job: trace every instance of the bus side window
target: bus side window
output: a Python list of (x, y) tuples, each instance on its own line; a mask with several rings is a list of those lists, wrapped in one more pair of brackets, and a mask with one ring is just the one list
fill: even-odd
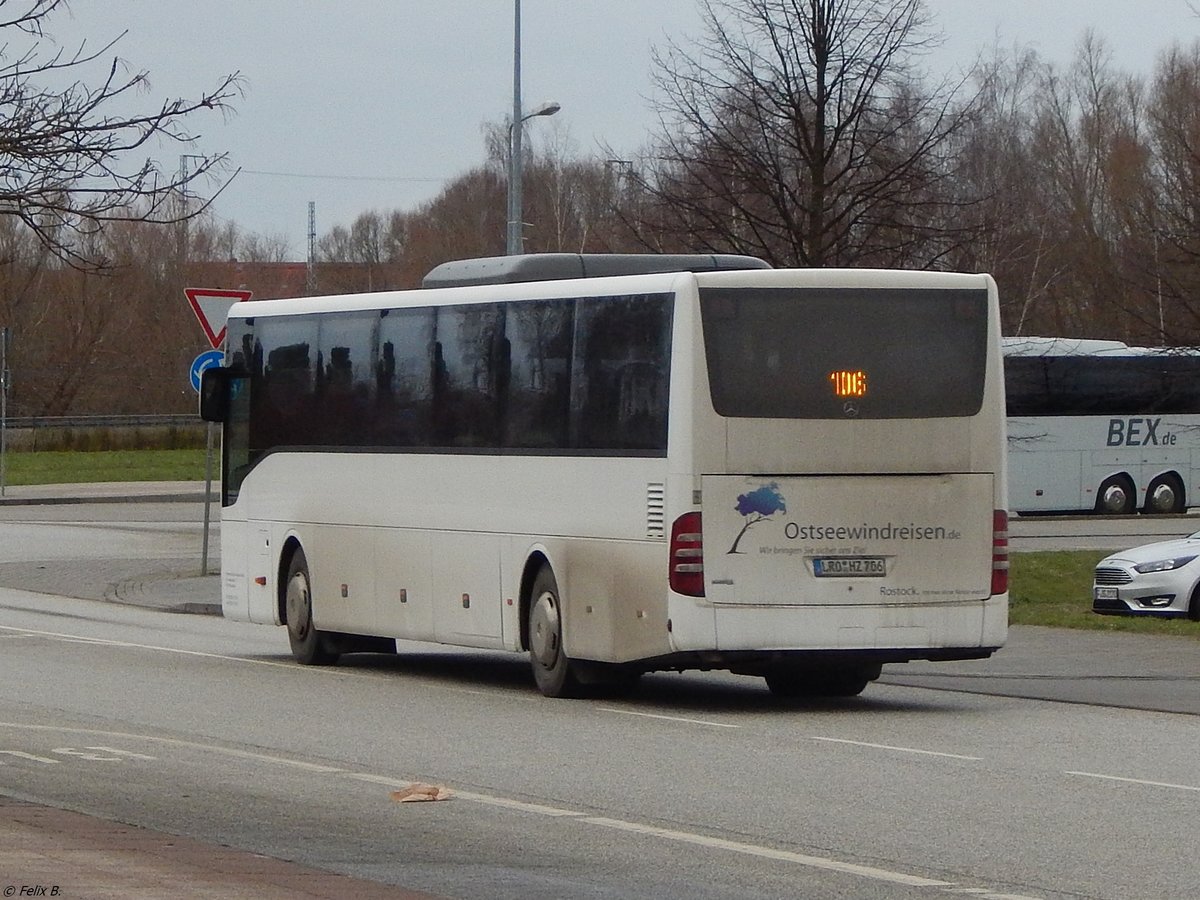
[(502, 336), (503, 317), (495, 304), (476, 305), (439, 307), (437, 311), (437, 348), (435, 357), (440, 350), (440, 364), (443, 375), (434, 399), (435, 435), (438, 445), (445, 447), (498, 447), (500, 409), (498, 389), (500, 382), (497, 366), (500, 356), (496, 349)]
[(369, 441), (372, 445), (388, 447), (428, 447), (434, 444), (431, 415), (437, 386), (435, 369), (434, 312), (431, 308), (392, 309), (380, 318), (380, 350), (375, 369), (377, 391)]
[(506, 381), (507, 395), (503, 408), (502, 441), (504, 447), (562, 449), (567, 447), (570, 396), (569, 381), (574, 305), (572, 301), (529, 301), (510, 305), (506, 312), (506, 325), (508, 373)]
[(321, 320), (317, 358), (317, 406), (319, 417), (314, 424), (313, 444), (321, 446), (359, 447), (369, 444), (370, 428), (368, 422), (376, 386), (371, 362), (377, 341), (378, 314), (371, 312), (354, 312), (328, 316)]
[(664, 452), (666, 448), (667, 404), (670, 364), (670, 302), (665, 295), (643, 295), (580, 300), (576, 316), (574, 355), (571, 377), (571, 446), (582, 449)]

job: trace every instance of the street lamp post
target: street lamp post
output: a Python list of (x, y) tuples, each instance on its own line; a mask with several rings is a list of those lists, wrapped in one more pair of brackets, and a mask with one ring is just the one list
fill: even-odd
[(188, 255), (189, 231), (188, 225), (189, 215), (187, 189), (189, 181), (189, 161), (196, 160), (207, 163), (207, 158), (201, 155), (183, 154), (180, 156), (179, 173), (179, 217), (177, 238), (178, 242), (178, 259), (181, 267), (186, 264)]
[(520, 27), (520, 0), (514, 0), (514, 50), (513, 109), (509, 135), (508, 203), (506, 252), (509, 256), (523, 253), (523, 214), (522, 185), (523, 171), (522, 148), (523, 122), (533, 117), (555, 115), (561, 108), (557, 102), (544, 103), (527, 113), (522, 112), (521, 92)]

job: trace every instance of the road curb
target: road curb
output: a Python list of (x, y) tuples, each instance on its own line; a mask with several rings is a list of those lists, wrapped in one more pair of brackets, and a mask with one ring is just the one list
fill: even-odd
[[(128, 503), (160, 503), (203, 502), (206, 496), (202, 493), (192, 493), (129, 495), (117, 495), (34, 497), (0, 497), (0, 506), (72, 505), (83, 504)], [(220, 498), (216, 495), (209, 495), (209, 501), (219, 502)]]

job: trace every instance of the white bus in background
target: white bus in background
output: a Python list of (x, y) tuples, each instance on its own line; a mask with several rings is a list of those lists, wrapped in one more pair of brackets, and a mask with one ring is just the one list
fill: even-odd
[(399, 638), (527, 653), (538, 689), (550, 697), (631, 684), (647, 670), (722, 669), (761, 677), (781, 696), (858, 694), (888, 662), (985, 658), (1005, 642), (1008, 615), (1003, 384), (996, 288), (989, 276), (908, 271), (775, 270), (747, 257), (548, 255), (450, 262), (431, 273), (421, 290), (238, 303), (229, 314), (226, 366), (204, 372), (202, 414), (223, 424), (222, 601), (226, 618), (286, 626), (295, 658), (306, 664), (333, 663), (342, 652), (394, 650)]
[(1017, 512), (1179, 513), (1200, 496), (1200, 355), (1191, 349), (1130, 347), (1121, 342), (1054, 338), (1018, 337), (1004, 339), (1009, 441), (1010, 507)]

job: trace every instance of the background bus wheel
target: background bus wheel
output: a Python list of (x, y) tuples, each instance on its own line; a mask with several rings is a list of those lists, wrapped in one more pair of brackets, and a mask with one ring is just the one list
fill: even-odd
[(572, 665), (563, 648), (563, 630), (561, 604), (555, 578), (549, 566), (543, 566), (533, 581), (528, 624), (528, 642), (532, 671), (539, 691), (546, 697), (568, 697), (578, 695), (579, 683), (572, 670)]
[(1173, 474), (1167, 474), (1156, 477), (1148, 487), (1144, 509), (1146, 513), (1158, 514), (1181, 513), (1185, 511), (1185, 503), (1183, 486), (1179, 479)]
[(1132, 481), (1126, 475), (1117, 475), (1106, 479), (1101, 485), (1097, 495), (1096, 511), (1105, 514), (1128, 515), (1133, 514), (1136, 510), (1136, 496)]
[(339, 654), (331, 648), (329, 638), (313, 626), (310, 579), (305, 556), (301, 549), (296, 549), (289, 564), (285, 590), (285, 607), (289, 640), (294, 658), (304, 665), (328, 665), (336, 662)]

